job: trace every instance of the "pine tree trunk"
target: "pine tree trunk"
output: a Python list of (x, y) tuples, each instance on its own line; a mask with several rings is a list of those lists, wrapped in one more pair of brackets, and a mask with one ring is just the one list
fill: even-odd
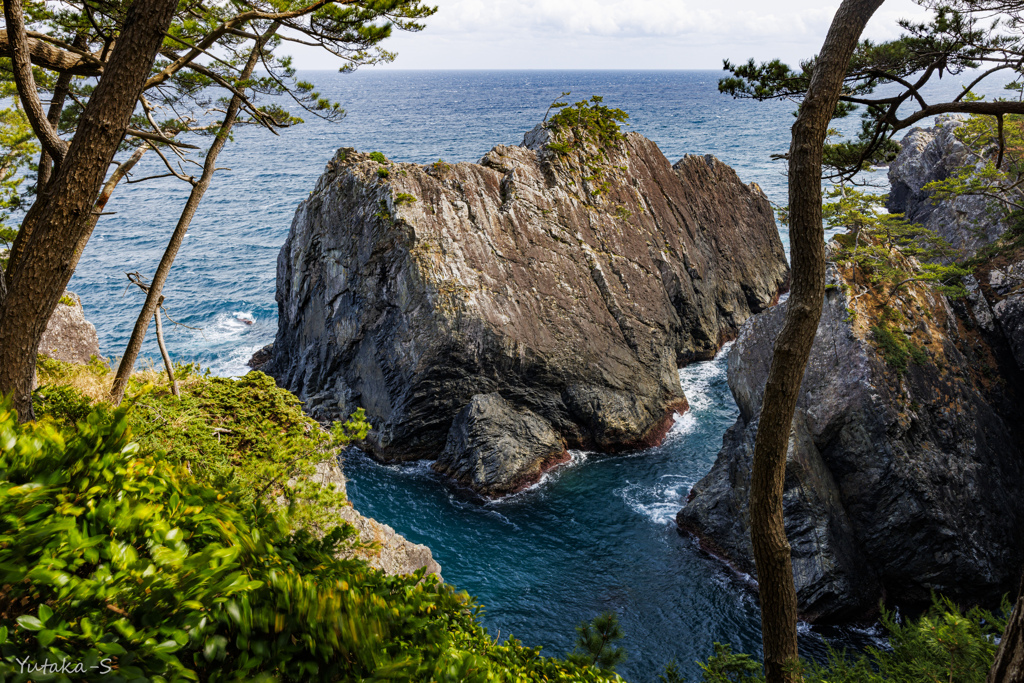
[(829, 124), (838, 101), (842, 81), (863, 28), (883, 0), (844, 0), (835, 16), (813, 72), (811, 82), (792, 131), (789, 166), (789, 203), (792, 280), (784, 325), (775, 344), (756, 437), (750, 499), (751, 533), (760, 593), (766, 683), (793, 683), (799, 678), (787, 671), (797, 660), (797, 601), (792, 572), (790, 547), (785, 534), (782, 503), (786, 458), (792, 420), (802, 380), (822, 310), (825, 280), (824, 236), (822, 227), (821, 176), (823, 146)]
[[(61, 164), (26, 215), (12, 254), (18, 253), (21, 257), (9, 263), (7, 271), (7, 295), (0, 313), (0, 393), (14, 392), (14, 406), (22, 420), (32, 418), (31, 397), (38, 344), (48, 321), (72, 275), (76, 249), (87, 240), (95, 201), (117, 148), (126, 130), (137, 100), (176, 9), (176, 0), (135, 0), (129, 8), (123, 28), (103, 75), (84, 110), (76, 133)], [(21, 249), (17, 243), (29, 234), (32, 242)]]
[(1016, 603), (1000, 642), (994, 664), (987, 678), (987, 683), (1024, 683), (1024, 576), (1022, 576), (1021, 585), (1019, 589)]
[[(234, 95), (228, 107), (223, 122), (214, 141), (207, 152), (202, 175), (191, 191), (157, 269), (127, 346), (119, 364), (110, 393), (111, 402), (118, 406), (122, 400), (151, 319), (156, 311), (162, 298), (162, 291), (177, 253), (186, 235), (192, 220), (216, 170), (216, 160), (228, 138), (242, 104), (241, 97)], [(243, 81), (251, 77), (263, 47), (277, 29), (276, 22), (258, 40), (241, 75)]]

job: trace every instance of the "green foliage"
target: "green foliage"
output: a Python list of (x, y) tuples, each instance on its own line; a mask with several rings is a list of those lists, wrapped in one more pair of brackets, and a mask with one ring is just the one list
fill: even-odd
[(591, 666), (604, 670), (613, 671), (615, 667), (625, 661), (627, 657), (626, 649), (613, 645), (625, 636), (614, 611), (601, 613), (590, 622), (581, 623), (576, 629), (577, 633), (575, 649), (568, 657), (569, 662), (582, 666)]
[(378, 163), (383, 164), (387, 164), (388, 160), (384, 154), (378, 151), (374, 151), (369, 154), (370, 159)]
[(659, 683), (685, 683), (685, 678), (678, 669), (678, 665), (676, 661), (672, 659), (665, 667), (662, 673), (658, 675), (658, 679)]
[(603, 98), (595, 95), (589, 101), (584, 100), (570, 106), (565, 102), (554, 102), (549, 109), (558, 109), (557, 113), (543, 124), (552, 132), (546, 147), (560, 157), (569, 158), (576, 151), (580, 167), (588, 174), (583, 177), (591, 196), (600, 196), (606, 193), (610, 187), (610, 182), (606, 180), (608, 155), (608, 149), (625, 138), (618, 125), (629, 117), (623, 110), (609, 108), (602, 104)]
[[(883, 610), (881, 622), (888, 633), (888, 649), (869, 647), (862, 653), (830, 650), (825, 663), (802, 660), (796, 668), (798, 679), (808, 683), (984, 683), (995, 656), (998, 638), (1005, 628), (1005, 619), (977, 607), (963, 612), (949, 599), (934, 597), (931, 607), (917, 619), (902, 624), (892, 612)], [(702, 683), (763, 683), (762, 665), (749, 655), (733, 652), (730, 646), (714, 643), (714, 652), (706, 663), (699, 662)], [(663, 683), (685, 683), (673, 661), (658, 678)], [(1005, 600), (1001, 612), (1009, 614), (1011, 606)]]
[(871, 327), (873, 337), (887, 364), (891, 367), (900, 375), (906, 372), (909, 360), (916, 364), (923, 365), (927, 362), (928, 358), (925, 352), (908, 338), (901, 330), (883, 320), (880, 324)]
[(987, 257), (1024, 246), (1024, 191), (1021, 186), (1024, 176), (1024, 117), (1017, 115), (1003, 116), (1002, 137), (997, 119), (987, 116), (973, 115), (964, 119), (954, 130), (954, 136), (962, 142), (968, 151), (966, 162), (944, 179), (928, 183), (923, 189), (931, 193), (931, 200), (935, 202), (963, 196), (977, 196), (987, 199), (987, 210), (970, 217), (980, 234), (984, 233), (985, 224), (1001, 221), (1008, 225), (1007, 233), (978, 256)]
[[(470, 598), (420, 572), (410, 576), (388, 576), (356, 560), (336, 557), (354, 534), (350, 526), (324, 528), (320, 538), (297, 526), (290, 509), (265, 503), (240, 477), (214, 487), (187, 472), (181, 453), (213, 446), (208, 439), (179, 425), (171, 453), (157, 449), (161, 436), (144, 436), (145, 446), (133, 440), (133, 427), (152, 418), (153, 391), (114, 411), (101, 406), (87, 412), (73, 427), (56, 418), (19, 426), (8, 401), (0, 403), (0, 581), (0, 677), (21, 681), (19, 660), (37, 663), (69, 661), (99, 668), (51, 680), (335, 681), (358, 680), (514, 681), (519, 680), (588, 681), (622, 680), (612, 674), (545, 657), (511, 638), (499, 646), (478, 623), (478, 609)], [(240, 427), (235, 447), (245, 449), (247, 439), (275, 440), (292, 428), (279, 422), (295, 403), (284, 406), (256, 372), (238, 382), (254, 396), (239, 396), (240, 388), (193, 377), (188, 380), (207, 389), (202, 400), (224, 400), (223, 408), (194, 404), (186, 410), (224, 417), (241, 410), (238, 422), (249, 424), (252, 409), (262, 405), (271, 422)], [(354, 423), (336, 427), (334, 438), (360, 438), (366, 428)]]
[[(21, 208), (24, 196), (22, 185), (25, 178), (24, 171), (29, 168), (39, 151), (39, 147), (26, 117), (20, 106), (14, 84), (7, 80), (0, 80), (0, 99), (12, 105), (0, 110), (0, 248), (8, 249), (12, 246), (17, 234), (17, 228), (6, 224), (11, 212)], [(0, 268), (6, 267), (6, 258), (0, 253)]]
[[(864, 39), (856, 46), (842, 83), (833, 118), (844, 118), (859, 110), (863, 119), (861, 129), (852, 139), (826, 144), (824, 151), (825, 176), (847, 181), (869, 165), (888, 162), (899, 152), (893, 136), (930, 114), (945, 112), (925, 109), (929, 104), (919, 94), (932, 78), (960, 74), (983, 63), (992, 70), (979, 76), (975, 83), (1000, 70), (1016, 68), (1015, 53), (1024, 47), (1017, 11), (995, 2), (972, 0), (949, 0), (941, 3), (921, 3), (931, 14), (925, 22), (898, 21), (903, 32), (897, 39), (879, 43)], [(777, 59), (759, 63), (752, 59), (745, 63), (724, 62), (724, 69), (730, 74), (719, 81), (719, 91), (733, 96), (759, 100), (786, 99), (800, 102), (806, 93), (817, 65), (817, 57), (810, 57), (794, 68)], [(946, 111), (964, 111), (958, 105), (970, 102), (962, 95), (953, 99)], [(884, 94), (873, 95), (881, 87)]]
[(394, 203), (399, 206), (406, 204), (411, 204), (417, 201), (417, 199), (414, 195), (407, 193), (397, 193), (394, 199)]
[(739, 653), (733, 653), (730, 646), (714, 642), (714, 654), (709, 658), (707, 664), (699, 663), (703, 673), (702, 680), (708, 683), (755, 683), (765, 680), (761, 674), (762, 666), (757, 660), (745, 654)]
[(556, 102), (551, 106), (560, 110), (548, 120), (546, 125), (553, 131), (571, 135), (566, 135), (567, 140), (571, 140), (570, 146), (576, 146), (591, 142), (600, 147), (613, 144), (625, 138), (618, 125), (629, 117), (624, 111), (607, 107), (602, 104), (604, 98), (594, 95), (589, 101), (585, 100), (580, 101), (571, 106), (563, 102)]
[(379, 167), (376, 172), (378, 176), (383, 179), (389, 177), (389, 170), (384, 167)]
[(875, 289), (886, 301), (912, 282), (925, 283), (946, 296), (959, 297), (967, 295), (960, 279), (970, 271), (952, 262), (956, 254), (944, 239), (932, 230), (906, 221), (901, 214), (891, 214), (884, 211), (885, 195), (870, 194), (845, 185), (836, 185), (826, 191), (823, 216), (827, 228), (846, 230), (845, 234), (836, 237), (840, 249), (834, 256), (835, 261), (855, 265), (854, 278), (861, 272), (868, 280), (854, 283)]
[[(200, 376), (195, 365), (179, 365), (175, 371), (182, 388), (181, 397), (175, 397), (165, 388), (147, 391), (142, 379), (133, 376), (128, 395), (138, 395), (127, 418), (137, 441), (148, 452), (164, 452), (169, 462), (187, 467), (200, 481), (219, 489), (234, 489), (249, 502), (270, 498), (280, 499), (290, 507), (294, 523), (318, 527), (330, 526), (334, 508), (345, 503), (344, 495), (310, 480), (318, 465), (334, 462), (344, 445), (364, 438), (370, 427), (360, 409), (344, 424), (336, 423), (329, 433), (302, 412), (300, 402), (291, 393), (277, 387), (273, 379), (257, 371), (238, 379)], [(41, 358), (36, 369), (42, 386), (34, 395), (34, 406), (40, 418), (71, 434), (91, 407), (91, 402), (79, 391), (66, 384), (84, 371), (79, 366)], [(101, 378), (111, 371), (97, 360), (90, 372)], [(110, 406), (101, 402), (95, 409), (100, 414), (110, 412)]]
[(451, 165), (439, 158), (438, 160), (430, 165), (430, 169), (437, 177), (444, 178), (451, 169)]

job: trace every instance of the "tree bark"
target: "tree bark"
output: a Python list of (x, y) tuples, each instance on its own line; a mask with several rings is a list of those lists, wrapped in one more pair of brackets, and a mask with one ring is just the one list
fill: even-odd
[(172, 362), (166, 349), (164, 341), (161, 317), (162, 315), (162, 308), (159, 304), (154, 318), (156, 335), (159, 349), (162, 357), (171, 387), (172, 394), (175, 396), (180, 396), (179, 387), (174, 375)]
[(803, 376), (822, 310), (825, 280), (824, 238), (822, 225), (821, 178), (823, 146), (849, 62), (864, 27), (883, 0), (844, 0), (836, 13), (815, 66), (812, 78), (792, 131), (789, 167), (789, 207), (792, 278), (785, 323), (775, 344), (757, 432), (751, 482), (751, 533), (761, 601), (764, 662), (767, 683), (794, 683), (799, 679), (791, 670), (797, 659), (797, 601), (792, 572), (790, 547), (785, 533), (782, 503), (787, 452), (792, 420)]
[(1024, 577), (1023, 575), (1015, 606), (1009, 619), (998, 648), (994, 664), (988, 675), (987, 683), (1024, 683)]
[[(111, 402), (116, 406), (121, 402), (143, 342), (150, 320), (157, 311), (162, 295), (162, 290), (174, 260), (192, 220), (216, 170), (216, 160), (228, 137), (242, 104), (242, 99), (237, 93), (232, 99), (226, 111), (224, 120), (214, 141), (207, 152), (202, 175), (191, 191), (157, 269), (127, 346), (119, 364), (110, 393)], [(279, 24), (275, 23), (257, 41), (241, 75), (243, 81), (251, 77), (263, 47), (277, 29)]]
[[(100, 76), (103, 72), (104, 64), (97, 55), (77, 54), (68, 50), (63, 50), (56, 46), (28, 35), (27, 40), (27, 46), (32, 64), (50, 70), (73, 75), (93, 77)], [(10, 50), (11, 42), (9, 38), (8, 30), (0, 30), (0, 51), (6, 54)]]
[[(7, 273), (7, 296), (0, 314), (0, 393), (14, 392), (14, 405), (22, 421), (32, 417), (31, 399), (38, 342), (72, 274), (76, 252), (89, 236), (93, 222), (94, 203), (164, 37), (170, 25), (177, 4), (175, 0), (135, 0), (129, 8), (121, 34), (100, 80), (82, 114), (81, 121), (61, 164), (26, 215), (12, 253), (21, 253), (20, 258), (9, 263)], [(32, 238), (19, 249), (27, 234)]]

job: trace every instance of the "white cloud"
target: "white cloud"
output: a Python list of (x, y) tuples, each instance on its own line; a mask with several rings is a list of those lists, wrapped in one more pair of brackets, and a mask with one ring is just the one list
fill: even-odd
[[(778, 57), (794, 64), (818, 51), (840, 0), (657, 0), (431, 0), (439, 5), (439, 12), (425, 21), (427, 29), (420, 33), (395, 35), (386, 45), (400, 54), (392, 68), (606, 69), (611, 68), (648, 69), (720, 68), (723, 57), (738, 61)], [(899, 34), (896, 18), (924, 16), (913, 0), (888, 0), (870, 22), (864, 36), (877, 40), (891, 39)], [(334, 68), (334, 63), (325, 62), (322, 54), (295, 48), (296, 64), (301, 68)]]

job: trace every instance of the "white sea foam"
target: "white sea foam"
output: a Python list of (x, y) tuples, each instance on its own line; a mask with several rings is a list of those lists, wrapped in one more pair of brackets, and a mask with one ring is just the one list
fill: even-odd
[(569, 450), (570, 460), (555, 467), (543, 473), (537, 482), (515, 493), (487, 502), (489, 506), (515, 501), (525, 496), (534, 494), (544, 488), (550, 482), (554, 481), (566, 470), (581, 464), (588, 459), (589, 452), (578, 450)]
[(679, 475), (663, 474), (653, 486), (629, 483), (615, 491), (631, 509), (655, 523), (667, 525), (675, 523), (675, 517), (682, 505), (683, 500), (694, 483), (691, 479)]

